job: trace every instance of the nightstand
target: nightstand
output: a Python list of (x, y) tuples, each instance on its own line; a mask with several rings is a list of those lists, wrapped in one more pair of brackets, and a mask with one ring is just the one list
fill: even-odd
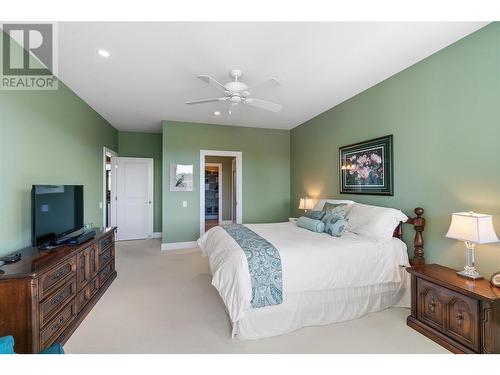
[(298, 218), (292, 217), (290, 217), (289, 220), (290, 223), (292, 223), (296, 224), (298, 220)]
[(490, 285), (489, 280), (473, 280), (462, 277), (456, 274), (456, 270), (435, 264), (431, 264), (418, 267), (409, 268), (408, 271), (411, 275), (411, 314), (407, 319), (408, 325), (454, 353), (500, 353), (500, 289)]

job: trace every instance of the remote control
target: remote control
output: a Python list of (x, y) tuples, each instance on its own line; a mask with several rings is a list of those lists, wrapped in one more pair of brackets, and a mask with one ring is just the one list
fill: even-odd
[(0, 261), (3, 261), (5, 264), (12, 263), (19, 261), (21, 258), (21, 253), (14, 253), (0, 258)]

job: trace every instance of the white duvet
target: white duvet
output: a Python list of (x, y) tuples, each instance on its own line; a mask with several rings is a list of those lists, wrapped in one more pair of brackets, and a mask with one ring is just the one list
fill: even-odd
[[(347, 232), (342, 237), (336, 238), (324, 233), (316, 233), (296, 226), (296, 223), (286, 223), (259, 224), (245, 225), (250, 229), (268, 241), (279, 251), (282, 263), (283, 279), (283, 294), (285, 299), (287, 293), (323, 290), (373, 285), (401, 281), (400, 267), (409, 265), (406, 246), (401, 240), (394, 238), (388, 241), (377, 240)], [(225, 304), (231, 320), (237, 323), (251, 307), (251, 280), (245, 255), (235, 240), (221, 227), (213, 227), (197, 241), (202, 253), (208, 257), (210, 269), (213, 276), (212, 284), (218, 291)]]

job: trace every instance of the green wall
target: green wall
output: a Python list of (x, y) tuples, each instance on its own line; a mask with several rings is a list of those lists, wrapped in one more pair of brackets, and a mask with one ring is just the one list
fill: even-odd
[(162, 135), (158, 133), (122, 132), (118, 132), (118, 152), (120, 157), (129, 157), (154, 158), (154, 232), (162, 232), (162, 143)]
[[(410, 215), (417, 206), (425, 207), (427, 223), (424, 235), (427, 260), (462, 269), (466, 250), (461, 242), (444, 238), (453, 212), (474, 210), (478, 212), (493, 214), (496, 231), (500, 233), (500, 23), (494, 23), (463, 39), (292, 130), (291, 135), (291, 197), (292, 213), (297, 214), (298, 199), (306, 194), (312, 197), (340, 197), (365, 203), (399, 208)], [(394, 134), (394, 177), (395, 193), (393, 197), (385, 197), (339, 194), (338, 173), (338, 147), (388, 134)], [(479, 270), (485, 275), (500, 270), (500, 244), (477, 245), (477, 262)], [(411, 228), (406, 227), (406, 243), (411, 244)]]
[(103, 145), (117, 151), (117, 131), (105, 120), (60, 81), (58, 91), (0, 91), (0, 249), (0, 254), (5, 254), (30, 244), (31, 240), (31, 201), (30, 192), (32, 184), (83, 184), (85, 201), (84, 214), (86, 223), (92, 222), (96, 226), (102, 225), (103, 210), (98, 207), (103, 198), (103, 177), (102, 169)]
[(228, 157), (206, 156), (204, 161), (207, 163), (217, 163), (222, 164), (222, 176), (219, 180), (222, 184), (222, 220), (231, 220), (231, 196), (232, 174), (232, 161), (235, 157)]
[[(290, 210), (290, 131), (277, 130), (164, 121), (163, 130), (163, 242), (180, 242), (196, 240), (199, 236), (200, 189), (199, 182), (200, 150), (212, 150), (241, 151), (243, 162), (243, 223), (287, 221)], [(194, 190), (190, 192), (169, 192), (169, 167), (171, 163), (194, 164)], [(188, 208), (182, 208), (182, 201), (188, 201)]]

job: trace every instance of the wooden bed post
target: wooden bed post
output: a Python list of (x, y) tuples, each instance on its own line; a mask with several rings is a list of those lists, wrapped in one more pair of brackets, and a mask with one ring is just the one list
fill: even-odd
[(406, 222), (408, 224), (412, 224), (415, 230), (414, 245), (414, 257), (409, 261), (413, 267), (417, 267), (425, 264), (424, 249), (424, 241), (422, 232), (424, 231), (425, 224), (425, 220), (422, 216), (424, 212), (424, 209), (420, 207), (416, 207), (414, 211), (417, 216), (413, 218), (409, 218)]

